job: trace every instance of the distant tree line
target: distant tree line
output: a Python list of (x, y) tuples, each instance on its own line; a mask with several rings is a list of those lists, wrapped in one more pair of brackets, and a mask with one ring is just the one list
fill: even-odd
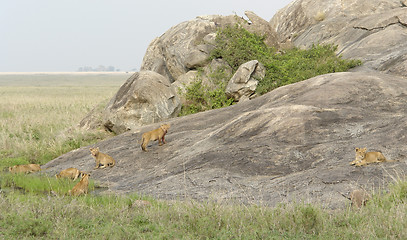
[(99, 65), (99, 66), (95, 68), (87, 66), (81, 67), (79, 67), (77, 71), (80, 72), (109, 72), (120, 71), (120, 69), (115, 69), (115, 67), (113, 66), (107, 66), (107, 67), (103, 65)]

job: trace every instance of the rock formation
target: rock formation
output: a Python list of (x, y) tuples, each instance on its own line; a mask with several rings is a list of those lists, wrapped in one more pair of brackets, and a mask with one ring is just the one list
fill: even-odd
[(246, 100), (251, 99), (257, 87), (259, 80), (263, 79), (265, 75), (265, 69), (263, 65), (256, 60), (253, 60), (248, 62), (241, 65), (233, 76), (230, 80), (227, 86), (225, 91), (228, 96), (234, 98), (235, 100), (240, 102)]
[(143, 71), (136, 73), (125, 82), (103, 110), (91, 112), (80, 124), (83, 127), (92, 127), (93, 122), (99, 123), (109, 130), (119, 134), (142, 125), (156, 122), (177, 116), (181, 107), (180, 99), (176, 93), (176, 89), (172, 87), (168, 79), (158, 73), (150, 71)]
[[(270, 22), (272, 28), (276, 31), (282, 42), (286, 41), (290, 38), (293, 45), (303, 48), (307, 48), (315, 44), (322, 43), (338, 45), (337, 52), (345, 58), (359, 59), (363, 61), (362, 71), (368, 71), (375, 70), (405, 76), (407, 76), (407, 37), (407, 10), (399, 0), (380, 0), (370, 1), (352, 0), (347, 2), (335, 0), (328, 1), (324, 0), (313, 1), (307, 0), (296, 0), (276, 14)], [(316, 21), (313, 17), (319, 11), (323, 11), (326, 16), (323, 21)]]
[(152, 41), (149, 46), (143, 59), (141, 70), (148, 70), (157, 72), (168, 78), (172, 82), (176, 81), (181, 75), (186, 74), (189, 70), (194, 70), (198, 67), (203, 67), (207, 65), (210, 51), (214, 48), (216, 33), (219, 28), (229, 25), (234, 25), (238, 23), (249, 31), (266, 36), (266, 43), (272, 46), (278, 46), (277, 36), (270, 27), (267, 21), (263, 20), (254, 13), (247, 11), (246, 14), (250, 21), (250, 24), (241, 18), (236, 16), (219, 16), (215, 15), (209, 16), (200, 16), (195, 19), (178, 24), (167, 31), (161, 36)]
[[(42, 167), (52, 174), (71, 166), (91, 173), (94, 179), (115, 193), (137, 192), (165, 199), (177, 199), (187, 197), (201, 200), (205, 199), (274, 205), (278, 203), (291, 201), (318, 202), (332, 209), (345, 206), (351, 202), (343, 196), (357, 188), (383, 187), (392, 177), (406, 171), (407, 141), (407, 81), (403, 78), (376, 73), (336, 73), (321, 76), (276, 89), (260, 97), (229, 107), (168, 120), (172, 127), (166, 136), (167, 145), (161, 146), (153, 144), (148, 153), (143, 153), (138, 142), (141, 138), (142, 133), (157, 128), (159, 124), (146, 125), (96, 144), (100, 149), (116, 159), (116, 167), (102, 171), (92, 170), (94, 163), (87, 147), (70, 152), (50, 162)], [(350, 166), (349, 162), (354, 160), (354, 147), (366, 147), (371, 151), (381, 151), (390, 159), (401, 160), (394, 163), (373, 164), (363, 167)]]
[[(76, 167), (84, 171), (91, 171), (94, 178), (113, 193), (137, 192), (165, 199), (178, 199), (186, 197), (202, 200), (232, 201), (272, 205), (293, 200), (318, 203), (331, 208), (339, 208), (351, 203), (347, 197), (353, 189), (367, 189), (385, 187), (392, 177), (406, 173), (407, 139), (407, 80), (400, 76), (407, 76), (407, 41), (407, 10), (405, 1), (393, 0), (351, 1), (327, 0), (296, 0), (276, 14), (270, 22), (270, 29), (262, 21), (252, 16), (252, 30), (276, 32), (280, 42), (275, 45), (290, 45), (305, 48), (317, 43), (330, 43), (338, 46), (338, 53), (344, 57), (362, 59), (363, 65), (349, 73), (337, 73), (320, 76), (276, 89), (260, 97), (226, 108), (165, 120), (172, 125), (164, 146), (153, 145), (148, 153), (142, 152), (138, 143), (143, 133), (158, 127), (158, 123), (139, 126), (133, 123), (140, 120), (128, 121), (129, 113), (119, 117), (119, 110), (126, 108), (137, 119), (149, 119), (139, 125), (169, 117), (178, 110), (174, 91), (198, 75), (197, 66), (206, 69), (217, 62), (208, 63), (206, 58), (215, 38), (216, 26), (240, 20), (235, 17), (201, 17), (174, 27), (151, 43), (144, 58), (142, 69), (158, 80), (138, 81), (128, 81), (106, 108), (115, 113), (104, 124), (112, 129), (133, 130), (118, 136), (95, 144), (117, 160), (117, 167), (103, 171), (92, 171), (93, 163), (86, 147), (68, 153), (46, 164), (44, 168), (53, 174), (68, 167)], [(373, 164), (363, 167), (350, 166), (349, 162), (354, 160), (354, 147), (367, 147), (369, 151), (382, 151), (385, 156), (400, 162)], [(159, 114), (156, 100), (144, 101), (148, 96), (125, 94), (142, 89), (147, 92), (146, 84), (167, 91), (158, 93), (158, 102), (168, 107)], [(231, 83), (253, 83), (251, 67), (242, 67), (248, 74)], [(149, 107), (150, 117), (141, 117), (137, 109)], [(94, 120), (98, 117), (88, 116)]]
[[(137, 73), (128, 80), (106, 107), (99, 106), (90, 113), (81, 121), (80, 126), (86, 129), (103, 127), (116, 133), (121, 133), (135, 127), (164, 120), (170, 117), (175, 117), (179, 111), (181, 106), (179, 100), (181, 96), (181, 101), (186, 102), (178, 91), (185, 92), (185, 87), (199, 78), (206, 85), (214, 84), (209, 80), (209, 75), (218, 69), (222, 69), (229, 73), (230, 66), (220, 59), (209, 60), (210, 52), (214, 47), (217, 30), (223, 26), (239, 24), (249, 31), (266, 36), (266, 42), (272, 46), (278, 46), (276, 35), (269, 26), (268, 22), (262, 19), (252, 12), (246, 12), (250, 22), (236, 16), (201, 16), (189, 21), (183, 22), (171, 28), (162, 35), (151, 42), (143, 59), (140, 73)], [(198, 68), (204, 69), (203, 74), (196, 69)], [(172, 88), (168, 85), (172, 83)]]

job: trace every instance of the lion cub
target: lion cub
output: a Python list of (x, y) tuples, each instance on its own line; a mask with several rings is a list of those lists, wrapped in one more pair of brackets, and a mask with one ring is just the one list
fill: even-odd
[(367, 149), (365, 148), (356, 148), (355, 151), (356, 155), (355, 156), (355, 160), (351, 162), (350, 161), (350, 165), (362, 166), (370, 163), (389, 162), (396, 162), (393, 160), (387, 160), (381, 152), (367, 152)]
[(75, 168), (68, 168), (64, 170), (63, 170), (58, 174), (55, 175), (57, 179), (62, 178), (69, 178), (73, 180), (74, 181), (78, 178), (82, 176), (83, 176), (84, 172), (82, 172)]
[(163, 124), (159, 126), (161, 127), (160, 128), (147, 132), (142, 135), (142, 142), (141, 147), (143, 151), (147, 151), (147, 149), (146, 148), (149, 142), (150, 141), (154, 141), (158, 140), (159, 144), (159, 146), (166, 143), (164, 138), (170, 127), (170, 124)]
[(9, 172), (14, 173), (29, 173), (36, 172), (41, 170), (41, 168), (39, 164), (28, 164), (26, 165), (14, 165), (13, 167), (9, 167)]
[(95, 168), (94, 169), (100, 168), (104, 168), (108, 166), (113, 167), (115, 164), (116, 163), (114, 159), (110, 156), (106, 154), (99, 151), (99, 147), (95, 148), (90, 148), (91, 155), (95, 158), (96, 164)]
[(365, 205), (366, 205), (366, 203), (371, 197), (365, 190), (361, 189), (355, 189), (357, 190), (353, 190), (350, 195), (350, 199), (354, 208), (359, 208)]
[(78, 196), (82, 194), (87, 194), (88, 192), (89, 178), (90, 174), (84, 173), (80, 181), (74, 186), (72, 190), (69, 190), (69, 194), (72, 196)]

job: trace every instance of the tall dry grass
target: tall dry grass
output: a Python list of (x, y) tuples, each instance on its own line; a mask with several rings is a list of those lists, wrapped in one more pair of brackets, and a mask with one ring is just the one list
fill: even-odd
[(138, 206), (133, 203), (142, 197), (136, 195), (116, 196), (112, 195), (100, 196), (89, 195), (76, 198), (60, 195), (22, 194), (17, 192), (0, 195), (0, 239), (11, 239), (23, 238), (68, 239), (403, 239), (407, 239), (406, 221), (406, 199), (401, 197), (407, 192), (396, 187), (385, 193), (376, 194), (366, 206), (360, 209), (347, 208), (336, 211), (330, 211), (314, 205), (299, 203), (278, 206), (274, 208), (253, 205), (249, 206), (237, 204), (221, 204), (214, 202), (178, 201), (159, 201), (143, 197), (150, 202), (150, 206)]
[(86, 75), (70, 76), (71, 81), (61, 85), (55, 78), (62, 77), (57, 75), (44, 77), (43, 75), (19, 77), (13, 76), (17, 81), (24, 84), (19, 86), (12, 86), (12, 78), (0, 77), (0, 159), (5, 160), (13, 159), (17, 163), (29, 162), (42, 164), (65, 152), (99, 139), (107, 137), (106, 133), (99, 131), (85, 133), (76, 127), (82, 118), (95, 106), (103, 101), (107, 102), (115, 93), (123, 82), (127, 79), (128, 75), (114, 76), (110, 79), (106, 76), (101, 82), (93, 77), (88, 79)]

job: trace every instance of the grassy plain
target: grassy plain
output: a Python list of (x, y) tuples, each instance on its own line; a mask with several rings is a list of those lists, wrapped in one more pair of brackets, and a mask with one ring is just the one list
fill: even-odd
[[(319, 206), (299, 203), (283, 205), (273, 208), (253, 205), (251, 206), (229, 203), (185, 201), (161, 201), (135, 194), (123, 196), (112, 195), (108, 196), (94, 195), (92, 191), (88, 196), (70, 197), (65, 194), (76, 183), (57, 179), (42, 173), (27, 175), (11, 175), (5, 172), (0, 172), (0, 239), (192, 239), (407, 239), (407, 183), (405, 179), (395, 180), (387, 192), (376, 192), (366, 206), (360, 209), (347, 208), (335, 211), (324, 209)], [(43, 84), (44, 78), (33, 78), (38, 86), (31, 84), (2, 83), (0, 74), (0, 128), (1, 145), (0, 166), (5, 167), (22, 162), (44, 162), (71, 149), (99, 140), (108, 136), (98, 133), (84, 133), (78, 130), (65, 131), (77, 124), (87, 112), (97, 104), (112, 97), (127, 76), (116, 80), (92, 81), (84, 77), (69, 83)], [(152, 205), (141, 207), (133, 205), (139, 199), (148, 200)]]
[(75, 127), (86, 114), (95, 106), (103, 101), (107, 102), (112, 97), (131, 74), (118, 73), (110, 74), (33, 74), (9, 74), (1, 73), (0, 78), (0, 158), (2, 160), (0, 167), (12, 162), (18, 164), (30, 162), (43, 164), (56, 157), (66, 152), (79, 147), (84, 144), (89, 144), (99, 139), (107, 137), (106, 133), (99, 131), (85, 133)]

